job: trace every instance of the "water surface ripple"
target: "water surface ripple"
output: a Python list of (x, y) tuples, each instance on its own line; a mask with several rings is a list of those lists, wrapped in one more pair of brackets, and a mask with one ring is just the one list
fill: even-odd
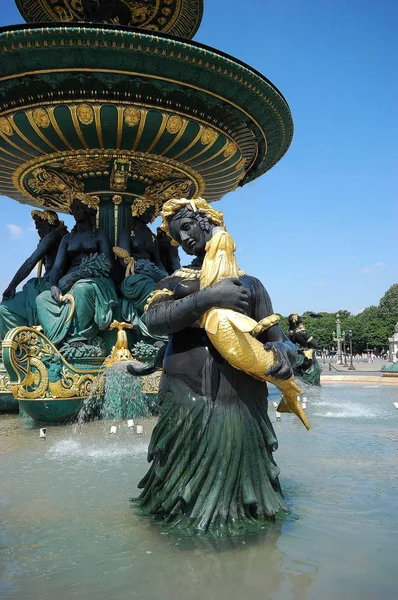
[(299, 518), (271, 525), (261, 536), (225, 540), (219, 543), (203, 538), (192, 540), (165, 535), (159, 528), (134, 513), (128, 499), (136, 493), (136, 484), (147, 469), (146, 452), (155, 419), (141, 420), (145, 428), (144, 437), (138, 437), (122, 423), (118, 423), (117, 435), (109, 436), (111, 422), (99, 422), (78, 426), (48, 427), (46, 441), (39, 440), (38, 427), (16, 416), (0, 416), (0, 456), (2, 471), (0, 491), (0, 598), (16, 600), (58, 599), (113, 600), (140, 599), (207, 600), (335, 600), (396, 600), (398, 596), (398, 510), (398, 411), (391, 402), (398, 400), (398, 390), (392, 386), (368, 387), (331, 386), (316, 390), (306, 389), (308, 414), (312, 427), (310, 433), (291, 415), (282, 415), (282, 422), (275, 425), (280, 444), (276, 459), (282, 473), (281, 481), (290, 508)]

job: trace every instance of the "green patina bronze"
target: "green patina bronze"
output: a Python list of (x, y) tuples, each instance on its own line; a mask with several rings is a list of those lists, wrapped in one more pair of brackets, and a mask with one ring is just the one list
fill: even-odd
[(12, 393), (11, 388), (9, 384), (9, 378), (8, 374), (6, 370), (2, 364), (0, 364), (0, 414), (5, 413), (13, 413), (18, 412), (19, 408), (18, 401), (14, 397)]

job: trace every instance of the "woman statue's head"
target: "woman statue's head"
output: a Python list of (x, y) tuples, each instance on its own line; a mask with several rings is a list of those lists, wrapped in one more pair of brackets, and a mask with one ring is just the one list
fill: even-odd
[(302, 320), (298, 313), (293, 313), (288, 316), (288, 321), (289, 329), (292, 330), (298, 327), (302, 322)]
[(213, 227), (224, 227), (223, 215), (221, 212), (214, 209), (202, 198), (196, 199), (174, 199), (170, 200), (164, 204), (161, 213), (163, 220), (161, 227), (172, 239), (172, 245), (180, 245), (187, 254), (198, 256), (202, 255), (205, 251), (206, 244), (211, 239)]
[(153, 223), (156, 218), (158, 210), (156, 204), (153, 199), (142, 197), (135, 200), (131, 207), (131, 210), (133, 218), (137, 218), (146, 224)]
[(91, 227), (94, 231), (96, 228), (96, 222), (97, 212), (100, 201), (99, 197), (95, 196), (90, 196), (84, 193), (75, 193), (71, 199), (69, 211), (74, 218), (77, 224), (82, 223), (86, 221), (90, 221)]
[(42, 211), (38, 210), (33, 210), (31, 213), (35, 226), (40, 238), (43, 238), (46, 234), (50, 232), (61, 228), (67, 231), (63, 221), (59, 220), (57, 213), (51, 210)]

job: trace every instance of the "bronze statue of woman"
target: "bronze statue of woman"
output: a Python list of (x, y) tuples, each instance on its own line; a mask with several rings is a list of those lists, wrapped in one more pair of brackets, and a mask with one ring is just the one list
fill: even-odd
[(130, 258), (124, 262), (131, 265), (126, 272), (126, 276), (121, 285), (122, 300), (121, 305), (122, 318), (136, 326), (144, 337), (150, 337), (144, 323), (141, 319), (148, 297), (155, 288), (157, 283), (168, 275), (161, 260), (157, 238), (151, 230), (148, 225), (154, 221), (157, 215), (157, 206), (155, 201), (139, 197), (132, 206), (132, 217), (131, 230), (122, 230), (119, 239), (119, 247), (114, 249), (116, 255), (120, 257), (124, 256), (124, 250)]
[(289, 334), (289, 338), (296, 346), (298, 353), (297, 362), (294, 369), (295, 375), (310, 385), (321, 386), (320, 379), (321, 369), (317, 360), (315, 351), (319, 348), (316, 340), (311, 334), (307, 332), (300, 316), (296, 313), (291, 313), (288, 318)]
[[(273, 458), (277, 445), (277, 439), (267, 412), (267, 384), (230, 365), (214, 347), (201, 323), (201, 317), (215, 307), (243, 313), (258, 322), (273, 314), (271, 300), (260, 281), (241, 272), (239, 277), (223, 279), (210, 287), (200, 289), (200, 278), (207, 245), (217, 228), (223, 225), (222, 213), (215, 210), (202, 199), (192, 200), (170, 200), (162, 207), (163, 227), (185, 252), (195, 257), (190, 266), (181, 268), (159, 283), (149, 300), (146, 321), (149, 332), (154, 335), (169, 335), (169, 341), (165, 355), (159, 394), (161, 409), (159, 421), (153, 432), (147, 458), (153, 464), (138, 486), (143, 489), (138, 501), (143, 512), (158, 518), (178, 533), (210, 533), (216, 536), (233, 535), (258, 531), (279, 513), (287, 512), (279, 480), (279, 470)], [(276, 361), (266, 374), (276, 379), (289, 380), (297, 351), (276, 323), (256, 337), (267, 350), (272, 350)]]
[[(118, 301), (113, 282), (110, 277), (113, 259), (112, 247), (106, 234), (96, 227), (97, 198), (78, 193), (73, 198), (70, 205), (70, 212), (77, 222), (71, 232), (64, 237), (58, 251), (55, 263), (50, 274), (51, 291), (45, 291), (37, 297), (36, 302), (39, 321), (47, 337), (56, 345), (66, 341), (77, 344), (88, 343), (96, 337), (100, 331), (107, 329), (113, 318), (113, 311)], [(65, 293), (69, 298), (65, 303)]]
[[(32, 254), (22, 265), (18, 270), (3, 294), (3, 300), (0, 306), (0, 339), (4, 338), (7, 332), (14, 327), (21, 326), (31, 326), (38, 325), (38, 321), (35, 298), (42, 292), (50, 288), (49, 277), (63, 236), (68, 232), (62, 220), (61, 222), (56, 213), (50, 210), (43, 211), (33, 210), (31, 214), (40, 239), (38, 246)], [(16, 292), (18, 286), (29, 274), (39, 264), (38, 277), (31, 278), (23, 287), (22, 291)], [(41, 273), (42, 267), (46, 268), (45, 273)]]

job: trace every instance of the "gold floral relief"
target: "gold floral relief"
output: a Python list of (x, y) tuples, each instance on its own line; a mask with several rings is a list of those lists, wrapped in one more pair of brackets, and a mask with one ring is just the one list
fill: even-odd
[(94, 119), (94, 111), (91, 105), (84, 103), (86, 104), (82, 104), (78, 105), (77, 110), (77, 114), (78, 118), (82, 124), (86, 125), (90, 125), (93, 123)]
[(168, 120), (166, 128), (168, 133), (173, 134), (174, 134), (178, 133), (181, 129), (183, 125), (183, 119), (179, 116), (175, 115), (171, 115)]
[(127, 107), (124, 112), (124, 118), (125, 124), (129, 127), (134, 127), (138, 125), (141, 119), (141, 110), (134, 107)]
[(226, 158), (230, 157), (234, 155), (237, 149), (237, 148), (236, 144), (232, 141), (230, 141), (230, 143), (229, 141), (225, 147), (224, 152), (225, 153), (223, 153)]
[(76, 156), (73, 157), (68, 157), (64, 159), (62, 167), (65, 171), (73, 173), (87, 172), (98, 171), (102, 171), (106, 170), (110, 167), (111, 157), (96, 157)]
[(13, 130), (10, 121), (5, 117), (0, 117), (0, 132), (1, 132), (6, 135), (10, 136), (13, 134)]
[(201, 143), (204, 145), (212, 144), (216, 141), (218, 137), (218, 133), (213, 129), (208, 127), (205, 127), (203, 131), (201, 138)]
[(42, 108), (38, 108), (33, 110), (32, 115), (33, 120), (36, 125), (41, 128), (45, 128), (49, 127), (50, 123), (50, 119), (46, 109)]
[(235, 171), (238, 171), (245, 167), (246, 162), (246, 158), (242, 158), (238, 163), (235, 168)]

